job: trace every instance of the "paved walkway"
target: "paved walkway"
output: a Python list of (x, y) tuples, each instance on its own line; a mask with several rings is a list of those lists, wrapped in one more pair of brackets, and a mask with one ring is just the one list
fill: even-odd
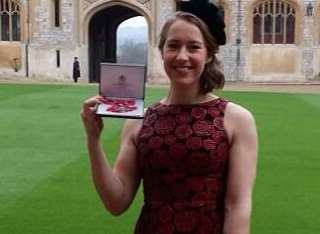
[[(287, 83), (277, 82), (279, 83), (273, 82), (226, 82), (224, 90), (233, 91), (248, 91), (271, 92), (275, 92), (298, 93), (313, 93), (320, 94), (320, 81), (311, 81), (307, 82), (294, 82), (290, 83), (286, 82)], [(48, 80), (37, 78), (29, 78), (21, 77), (11, 78), (0, 76), (0, 83), (11, 83), (34, 84), (53, 84), (60, 85), (58, 84), (81, 85), (97, 85), (95, 84), (91, 84), (86, 81), (88, 80), (79, 79), (79, 83), (75, 84), (72, 80)]]
[(297, 93), (313, 93), (320, 94), (320, 81), (311, 81), (313, 82), (297, 83), (262, 83), (258, 82), (254, 83), (248, 82), (227, 82), (225, 86), (224, 90), (239, 91), (251, 91), (272, 92), (276, 92)]

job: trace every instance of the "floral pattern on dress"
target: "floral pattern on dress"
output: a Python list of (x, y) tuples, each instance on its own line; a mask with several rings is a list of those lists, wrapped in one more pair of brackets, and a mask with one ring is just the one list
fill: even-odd
[(224, 115), (227, 101), (219, 98), (205, 103), (185, 105), (166, 105), (159, 103), (148, 108), (139, 136), (137, 145), (138, 151), (138, 165), (143, 182), (145, 203), (143, 207), (135, 229), (135, 234), (178, 234), (182, 233), (197, 234), (222, 234), (224, 214), (224, 203), (228, 166), (229, 146), (224, 126)]

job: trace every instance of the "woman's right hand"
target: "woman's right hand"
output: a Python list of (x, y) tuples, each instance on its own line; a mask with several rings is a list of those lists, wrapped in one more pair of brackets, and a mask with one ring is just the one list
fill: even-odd
[(87, 134), (88, 138), (99, 139), (102, 131), (103, 129), (103, 122), (101, 117), (97, 115), (96, 116), (96, 111), (97, 105), (102, 102), (100, 102), (101, 98), (101, 96), (95, 96), (88, 99), (83, 103), (81, 111), (81, 116), (83, 124)]

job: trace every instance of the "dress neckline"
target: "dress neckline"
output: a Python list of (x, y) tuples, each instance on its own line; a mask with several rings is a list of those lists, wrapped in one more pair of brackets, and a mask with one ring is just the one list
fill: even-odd
[(221, 97), (217, 97), (203, 102), (195, 103), (191, 103), (179, 104), (181, 103), (173, 104), (166, 104), (160, 101), (159, 100), (158, 105), (165, 106), (165, 107), (182, 106), (201, 106), (210, 104), (215, 103), (219, 100), (223, 99)]

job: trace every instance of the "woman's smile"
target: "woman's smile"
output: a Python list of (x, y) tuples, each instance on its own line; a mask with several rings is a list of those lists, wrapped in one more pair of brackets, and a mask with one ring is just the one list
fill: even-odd
[(173, 67), (177, 72), (181, 72), (184, 73), (189, 72), (192, 68), (192, 66), (184, 66), (176, 65), (178, 66), (173, 66)]

